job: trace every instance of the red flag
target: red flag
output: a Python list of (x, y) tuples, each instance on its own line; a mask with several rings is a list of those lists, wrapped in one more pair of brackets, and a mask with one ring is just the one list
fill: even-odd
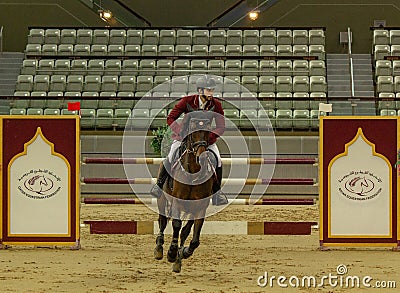
[(80, 110), (80, 102), (68, 102), (68, 111), (71, 111)]

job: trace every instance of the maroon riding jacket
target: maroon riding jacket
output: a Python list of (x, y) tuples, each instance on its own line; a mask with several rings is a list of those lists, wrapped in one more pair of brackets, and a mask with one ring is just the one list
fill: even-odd
[[(180, 123), (173, 123), (178, 119), (182, 113), (186, 113), (190, 112), (187, 106), (188, 104), (195, 110), (199, 110), (199, 95), (190, 95), (182, 98), (175, 106), (171, 111), (167, 118), (167, 124), (172, 128), (173, 132), (172, 138), (176, 140), (181, 140), (180, 134), (181, 130), (181, 126)], [(204, 110), (209, 110), (214, 107), (213, 112), (218, 113), (214, 115), (216, 127), (209, 135), (209, 145), (214, 144), (219, 136), (223, 134), (225, 129), (225, 125), (224, 112), (221, 103), (215, 98), (213, 98), (209, 101), (207, 101)]]

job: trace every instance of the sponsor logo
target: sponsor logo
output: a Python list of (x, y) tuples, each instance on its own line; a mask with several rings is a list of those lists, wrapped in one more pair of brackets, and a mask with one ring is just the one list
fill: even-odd
[(366, 170), (360, 170), (358, 171), (352, 171), (342, 177), (338, 181), (340, 184), (338, 189), (341, 194), (347, 198), (351, 200), (357, 200), (359, 201), (370, 200), (374, 198), (379, 195), (382, 191), (382, 179), (374, 174), (373, 172)]
[(18, 190), (25, 196), (34, 199), (47, 199), (52, 197), (56, 195), (61, 189), (61, 178), (52, 171), (45, 169), (29, 170), (17, 179), (20, 183)]

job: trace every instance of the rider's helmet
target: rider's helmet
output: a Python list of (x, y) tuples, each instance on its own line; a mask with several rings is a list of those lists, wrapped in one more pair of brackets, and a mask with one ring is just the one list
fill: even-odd
[(204, 75), (197, 79), (196, 83), (197, 89), (197, 90), (202, 89), (215, 89), (216, 87), (216, 83), (215, 79), (211, 77), (208, 75)]

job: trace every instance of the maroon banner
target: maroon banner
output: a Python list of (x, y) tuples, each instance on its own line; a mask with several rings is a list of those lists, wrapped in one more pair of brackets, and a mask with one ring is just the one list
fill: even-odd
[(80, 133), (79, 116), (2, 116), (1, 121), (1, 156), (3, 171), (1, 176), (2, 184), (1, 213), (1, 243), (5, 245), (12, 244), (77, 244), (79, 240), (79, 197)]
[(321, 211), (320, 228), (320, 237), (321, 245), (355, 246), (397, 246), (399, 236), (397, 219), (398, 215), (397, 172), (395, 165), (397, 161), (398, 141), (398, 119), (394, 117), (331, 117), (321, 117), (320, 124), (320, 207)]

